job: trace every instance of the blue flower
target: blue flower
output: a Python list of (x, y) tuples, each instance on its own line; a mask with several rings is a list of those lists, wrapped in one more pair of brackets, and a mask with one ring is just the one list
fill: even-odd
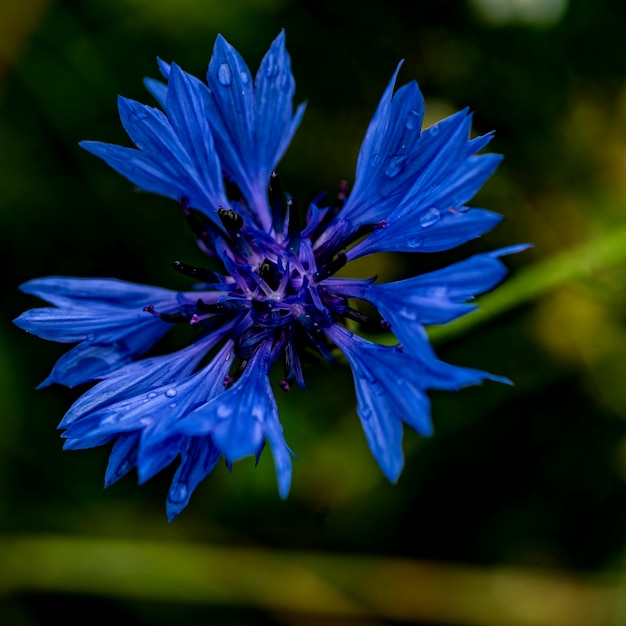
[[(478, 255), (442, 269), (391, 283), (337, 277), (335, 273), (353, 259), (381, 251), (425, 253), (449, 250), (485, 233), (500, 221), (499, 215), (467, 205), (501, 160), (496, 154), (476, 154), (490, 141), (491, 133), (470, 140), (471, 116), (466, 109), (422, 131), (424, 101), (414, 81), (395, 90), (398, 67), (382, 97), (362, 144), (351, 193), (342, 184), (337, 200), (312, 202), (302, 217), (294, 200), (283, 191), (275, 170), (303, 117), (304, 106), (293, 109), (295, 86), (282, 32), (271, 45), (254, 79), (240, 55), (218, 35), (204, 84), (175, 65), (158, 60), (164, 81), (145, 80), (160, 109), (119, 97), (119, 113), (134, 148), (94, 142), (80, 144), (142, 189), (176, 200), (201, 249), (223, 268), (221, 273), (175, 261), (174, 268), (196, 281), (183, 293), (111, 279), (48, 277), (27, 282), (21, 289), (48, 302), (52, 306), (28, 310), (14, 321), (19, 327), (42, 338), (76, 345), (59, 360), (41, 386), (57, 383), (68, 386), (96, 382), (71, 407), (60, 423), (67, 450), (113, 443), (105, 483), (109, 485), (135, 468), (141, 483), (178, 460), (166, 505), (170, 521), (186, 506), (194, 489), (223, 457), (228, 466), (246, 456), (259, 456), (268, 441), (274, 460), (281, 497), (290, 490), (293, 454), (285, 440), (269, 375), (275, 365), (285, 368), (280, 388), (304, 387), (303, 350), (313, 348), (332, 363), (341, 353), (353, 371), (358, 413), (370, 449), (388, 480), (396, 482), (403, 466), (402, 434), (405, 423), (425, 437), (432, 433), (428, 389), (454, 390), (489, 379), (508, 383), (504, 378), (441, 362), (431, 348), (423, 326), (448, 322), (473, 310), (472, 298), (496, 286), (507, 274), (500, 257), (524, 249), (524, 245)], [(172, 354), (144, 357), (176, 322), (193, 328), (190, 345)], [(395, 346), (381, 345), (354, 330), (393, 332), (399, 343)], [(364, 302), (377, 313), (363, 313), (357, 302)]]

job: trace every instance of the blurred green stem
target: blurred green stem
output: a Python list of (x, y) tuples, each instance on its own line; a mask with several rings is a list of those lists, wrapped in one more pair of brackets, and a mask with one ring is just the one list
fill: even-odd
[(162, 543), (120, 539), (52, 536), (0, 536), (0, 595), (26, 592), (88, 594), (111, 598), (254, 607), (273, 614), (294, 614), (358, 619), (422, 620), (438, 624), (462, 624), (478, 626), (587, 626), (593, 624), (613, 625), (616, 606), (623, 591), (618, 580), (607, 576), (579, 576), (569, 573), (509, 567), (476, 567), (414, 561), (401, 558), (309, 552), (274, 551), (262, 548), (213, 546), (204, 544)]
[(434, 343), (446, 341), (457, 337), (479, 325), (488, 321), (499, 315), (520, 305), (536, 299), (555, 287), (574, 281), (593, 277), (598, 272), (626, 262), (626, 227), (603, 236), (572, 250), (567, 251), (522, 270), (509, 278), (493, 291), (479, 299), (479, 309), (446, 325), (429, 327), (428, 333)]

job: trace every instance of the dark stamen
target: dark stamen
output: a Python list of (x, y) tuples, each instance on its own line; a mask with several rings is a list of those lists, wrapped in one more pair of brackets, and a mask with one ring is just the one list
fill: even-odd
[(349, 234), (341, 239), (339, 237), (330, 239), (316, 249), (317, 258), (319, 263), (323, 262), (330, 255), (328, 254), (338, 249), (345, 249), (353, 243), (379, 229), (386, 228), (386, 222), (383, 220), (382, 222), (374, 224), (365, 224), (361, 226), (354, 232)]
[(319, 269), (313, 276), (314, 281), (319, 282), (323, 281), (330, 276), (334, 274), (346, 264), (347, 260), (346, 253), (340, 252), (336, 257), (327, 264)]
[(387, 330), (390, 326), (389, 323), (384, 320), (378, 320), (350, 307), (346, 307), (343, 315), (347, 318), (357, 322), (362, 327), (366, 330), (375, 331)]
[(201, 281), (211, 283), (217, 283), (221, 282), (219, 275), (207, 269), (187, 264), (177, 260), (172, 262), (172, 267), (177, 271), (182, 274)]
[(271, 289), (275, 290), (279, 287), (281, 277), (276, 264), (265, 258), (259, 269), (259, 273), (261, 278), (266, 282)]
[(181, 198), (180, 202), (183, 208), (184, 214), (188, 224), (192, 231), (200, 247), (211, 257), (215, 257), (214, 245), (215, 239), (214, 230), (214, 226), (200, 219), (196, 212), (192, 211), (189, 207), (188, 198)]
[(298, 254), (300, 246), (300, 219), (298, 207), (295, 201), (290, 198), (287, 203), (288, 209), (288, 215), (289, 219), (288, 228), (289, 250), (291, 251), (296, 255)]
[(196, 303), (197, 310), (203, 313), (226, 313), (230, 311), (236, 311), (245, 308), (245, 304), (238, 300), (232, 300), (226, 299), (215, 303), (209, 304), (205, 303), (202, 299), (198, 299)]
[(272, 215), (272, 220), (275, 233), (282, 232), (284, 227), (284, 218), (286, 210), (284, 197), (278, 175), (275, 171), (271, 174), (268, 194)]
[(244, 223), (242, 217), (231, 209), (226, 209), (222, 207), (218, 207), (218, 216), (223, 226), (229, 234), (234, 234), (242, 228)]
[(178, 311), (174, 313), (161, 313), (155, 310), (154, 305), (148, 305), (143, 308), (143, 311), (151, 314), (157, 317), (166, 322), (173, 323), (188, 323), (191, 318), (191, 314), (187, 312), (183, 311)]

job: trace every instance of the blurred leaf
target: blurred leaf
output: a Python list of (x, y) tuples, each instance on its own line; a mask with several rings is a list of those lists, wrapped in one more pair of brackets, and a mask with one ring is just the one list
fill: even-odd
[(618, 599), (623, 593), (619, 581), (609, 576), (586, 576), (509, 567), (482, 568), (361, 555), (279, 551), (250, 547), (220, 547), (203, 544), (168, 544), (80, 537), (30, 536), (0, 538), (0, 592), (12, 594), (25, 591), (56, 592), (191, 603), (252, 606), (276, 614), (284, 611), (329, 617), (377, 617), (396, 620), (426, 620), (434, 624), (462, 624), (470, 626), (584, 626), (617, 624), (612, 620)]

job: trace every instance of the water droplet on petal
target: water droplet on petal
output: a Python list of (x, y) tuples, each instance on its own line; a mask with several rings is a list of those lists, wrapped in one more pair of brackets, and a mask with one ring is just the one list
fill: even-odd
[(406, 156), (395, 156), (390, 159), (385, 168), (385, 175), (390, 178), (397, 176), (404, 168), (406, 161)]
[(412, 249), (416, 249), (422, 246), (423, 242), (423, 240), (419, 237), (412, 237), (414, 238), (410, 238), (407, 242), (407, 246)]
[(266, 66), (265, 71), (267, 79), (268, 78), (272, 78), (277, 72), (277, 65), (274, 58), (273, 57), (269, 57)]
[(240, 74), (240, 78), (242, 83), (245, 85), (248, 83), (249, 79), (247, 72), (243, 71), (241, 71)]
[(381, 159), (379, 154), (373, 154), (370, 160), (370, 165), (373, 167), (378, 167)]
[(435, 126), (430, 127), (429, 132), (432, 137), (437, 136), (439, 132), (439, 126), (437, 125), (433, 125)]
[(177, 390), (173, 388), (172, 388), (165, 390), (165, 396), (169, 398), (172, 398), (176, 396), (177, 394)]
[(437, 286), (439, 287), (434, 287), (427, 289), (425, 293), (426, 297), (431, 298), (444, 298), (448, 297), (448, 289), (443, 286)]
[(360, 416), (363, 420), (367, 420), (371, 419), (372, 415), (372, 412), (370, 408), (366, 406), (360, 408)]
[(232, 408), (225, 404), (219, 404), (216, 411), (218, 418), (223, 419), (227, 419), (232, 413)]
[(169, 500), (174, 503), (182, 503), (187, 500), (189, 491), (188, 487), (186, 483), (182, 481), (176, 481), (171, 487), (168, 496)]
[(418, 111), (414, 110), (409, 113), (406, 122), (406, 127), (408, 130), (412, 130), (419, 126), (420, 120), (420, 115)]
[(173, 409), (176, 408), (177, 404), (177, 403), (174, 402), (169, 404), (169, 408)]
[(93, 342), (95, 339), (95, 334), (93, 333), (89, 333), (85, 338), (86, 341), (89, 342)]
[(155, 398), (158, 394), (155, 392), (150, 392), (147, 394), (147, 398), (150, 399)]
[(435, 224), (440, 220), (441, 214), (439, 210), (433, 207), (425, 212), (419, 219), (421, 225), (424, 229)]
[(407, 307), (401, 307), (398, 312), (400, 316), (401, 316), (406, 319), (411, 321), (415, 321), (418, 317), (416, 309), (412, 309)]
[(130, 463), (128, 459), (125, 459), (118, 467), (115, 472), (116, 477), (121, 477), (125, 475), (130, 469)]
[(218, 79), (221, 84), (226, 86), (231, 84), (232, 80), (232, 76), (230, 66), (226, 63), (222, 63), (218, 70)]
[(122, 415), (119, 411), (114, 411), (109, 413), (107, 417), (101, 420), (100, 425), (112, 425), (116, 424), (121, 420)]

